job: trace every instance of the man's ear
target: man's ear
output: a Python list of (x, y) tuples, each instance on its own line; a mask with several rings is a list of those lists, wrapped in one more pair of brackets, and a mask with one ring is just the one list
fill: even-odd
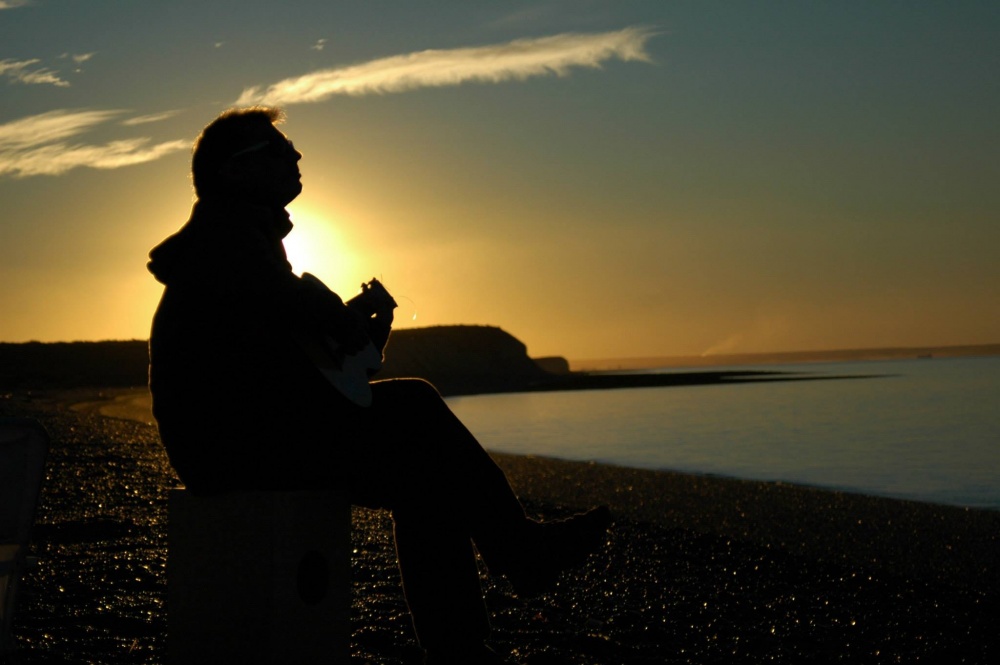
[(246, 174), (246, 169), (240, 160), (228, 159), (219, 169), (218, 173), (221, 179), (228, 184), (232, 184), (243, 180)]

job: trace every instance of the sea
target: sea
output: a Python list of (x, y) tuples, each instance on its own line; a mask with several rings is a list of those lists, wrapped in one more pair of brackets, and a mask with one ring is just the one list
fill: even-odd
[[(815, 380), (768, 381), (692, 386), (480, 395), (447, 398), (450, 406), (487, 449), (494, 451), (764, 481), (777, 481), (870, 495), (1000, 511), (1000, 356), (716, 367), (711, 370), (775, 371), (787, 378), (806, 378)], [(699, 372), (691, 369), (649, 368), (641, 373)]]

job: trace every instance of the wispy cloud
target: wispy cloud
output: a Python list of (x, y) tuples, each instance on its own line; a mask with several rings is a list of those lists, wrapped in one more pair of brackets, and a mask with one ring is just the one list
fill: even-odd
[(11, 9), (29, 5), (29, 0), (0, 0), (0, 10)]
[(75, 54), (65, 53), (60, 56), (60, 59), (66, 60), (67, 59), (71, 60), (76, 65), (73, 72), (78, 73), (82, 72), (82, 64), (92, 59), (96, 52), (88, 52), (90, 53)]
[(171, 110), (169, 111), (130, 118), (122, 121), (122, 124), (126, 126), (134, 126), (153, 123), (162, 121), (178, 115), (181, 111), (177, 110)]
[(495, 45), (444, 50), (429, 50), (384, 58), (348, 67), (322, 70), (266, 86), (246, 88), (237, 101), (238, 105), (259, 104), (285, 105), (323, 101), (334, 95), (359, 95), (401, 92), (426, 87), (453, 86), (468, 82), (496, 83), (548, 75), (566, 76), (575, 67), (599, 68), (604, 62), (612, 60), (650, 62), (650, 58), (645, 49), (646, 43), (655, 33), (647, 28), (631, 27), (619, 31), (591, 34), (561, 34), (542, 38), (522, 39)]
[(49, 84), (59, 87), (69, 87), (69, 83), (58, 76), (57, 72), (48, 68), (34, 68), (41, 62), (38, 58), (19, 61), (8, 59), (0, 61), (0, 76), (5, 76), (12, 82), (27, 84)]
[(78, 167), (112, 169), (152, 161), (166, 155), (189, 147), (189, 141), (179, 140), (151, 144), (152, 139), (144, 137), (116, 140), (101, 144), (71, 144), (66, 141), (123, 114), (120, 110), (56, 110), (20, 119), (0, 125), (0, 177), (9, 176), (17, 178), (35, 175), (57, 175)]
[(54, 110), (48, 112), (12, 121), (0, 126), (0, 149), (23, 149), (63, 139), (82, 133), (123, 113), (119, 110)]
[(174, 141), (151, 145), (149, 137), (114, 141), (101, 145), (88, 145), (68, 146), (60, 144), (47, 145), (15, 155), (10, 159), (0, 152), (0, 175), (10, 173), (17, 177), (23, 177), (35, 175), (58, 175), (75, 168), (84, 167), (99, 169), (113, 169), (153, 161), (171, 153), (188, 148), (189, 141)]

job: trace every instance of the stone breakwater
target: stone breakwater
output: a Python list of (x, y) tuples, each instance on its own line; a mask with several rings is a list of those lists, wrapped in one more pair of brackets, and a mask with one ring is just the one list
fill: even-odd
[[(554, 518), (599, 502), (611, 505), (617, 519), (604, 551), (564, 579), (553, 593), (527, 600), (514, 597), (506, 583), (483, 572), (483, 587), (494, 618), (494, 644), (513, 661), (530, 665), (619, 665), (676, 663), (931, 662), (997, 663), (999, 514), (837, 494), (802, 488), (517, 457), (497, 456), (530, 512)], [(151, 425), (69, 410), (64, 396), (11, 394), (0, 397), (0, 414), (38, 417), (54, 439), (32, 547), (41, 563), (26, 575), (14, 627), (28, 663), (164, 663), (165, 629), (166, 493), (177, 483)], [(420, 662), (400, 589), (386, 512), (355, 510), (353, 524), (353, 651), (355, 664), (399, 665)]]

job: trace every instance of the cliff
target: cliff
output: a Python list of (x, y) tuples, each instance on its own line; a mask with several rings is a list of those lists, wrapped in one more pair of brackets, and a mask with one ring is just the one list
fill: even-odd
[(385, 363), (377, 378), (418, 377), (430, 380), (443, 394), (498, 392), (527, 389), (548, 379), (550, 375), (528, 356), (526, 346), (513, 336), (499, 328), (490, 326), (436, 326), (395, 331), (391, 335), (385, 351)]

